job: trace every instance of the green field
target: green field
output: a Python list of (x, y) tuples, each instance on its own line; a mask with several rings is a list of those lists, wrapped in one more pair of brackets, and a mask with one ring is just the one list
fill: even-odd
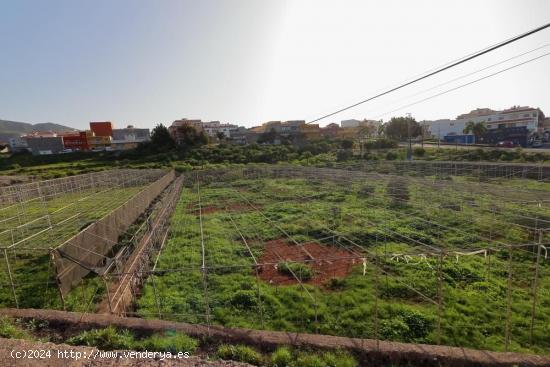
[[(482, 183), (470, 181), (467, 177), (414, 177), (344, 172), (341, 176), (332, 172), (325, 174), (275, 178), (265, 174), (256, 177), (225, 180), (223, 173), (190, 184), (183, 192), (172, 222), (171, 235), (160, 256), (153, 276), (149, 276), (137, 305), (137, 314), (144, 317), (249, 328), (307, 332), (411, 342), (432, 343), (496, 350), (510, 350), (549, 354), (550, 344), (550, 263), (542, 246), (539, 258), (533, 337), (530, 332), (537, 251), (538, 229), (550, 227), (550, 184), (520, 179), (502, 179)], [(293, 251), (305, 253), (321, 250), (305, 260), (285, 255)], [(348, 272), (345, 276), (334, 269), (338, 261), (348, 262)], [(540, 243), (550, 243), (550, 237), (546, 231)]]

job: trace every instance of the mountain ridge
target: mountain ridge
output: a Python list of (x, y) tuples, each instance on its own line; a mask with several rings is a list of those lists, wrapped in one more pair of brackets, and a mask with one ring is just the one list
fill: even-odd
[(20, 136), (24, 134), (33, 132), (34, 131), (48, 131), (63, 132), (74, 131), (77, 129), (63, 125), (49, 122), (32, 124), (32, 123), (4, 120), (0, 119), (0, 142), (7, 142), (11, 138)]

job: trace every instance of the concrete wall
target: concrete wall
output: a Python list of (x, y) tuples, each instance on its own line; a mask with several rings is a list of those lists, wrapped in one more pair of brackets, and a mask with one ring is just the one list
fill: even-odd
[(268, 352), (281, 345), (290, 345), (304, 348), (323, 349), (341, 348), (352, 352), (359, 356), (362, 366), (377, 366), (400, 365), (429, 367), (504, 366), (530, 366), (535, 367), (550, 366), (550, 357), (515, 353), (494, 352), (455, 347), (394, 342), (332, 336), (325, 335), (229, 328), (213, 325), (209, 327), (205, 325), (173, 322), (158, 320), (148, 320), (137, 318), (127, 318), (97, 314), (87, 314), (50, 310), (20, 309), (1, 309), (0, 315), (29, 319), (44, 320), (52, 327), (59, 327), (65, 332), (71, 329), (76, 330), (114, 326), (118, 328), (128, 329), (137, 333), (148, 334), (170, 330), (182, 332), (196, 338), (207, 339), (215, 343), (250, 344)]

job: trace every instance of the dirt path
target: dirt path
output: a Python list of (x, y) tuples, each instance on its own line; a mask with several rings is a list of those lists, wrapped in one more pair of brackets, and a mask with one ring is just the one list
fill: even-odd
[[(200, 366), (215, 367), (249, 367), (249, 364), (240, 363), (229, 361), (208, 361), (204, 359), (191, 356), (187, 358), (172, 359), (148, 358), (138, 358), (129, 351), (118, 351), (105, 354), (92, 347), (79, 347), (62, 344), (45, 343), (22, 340), (0, 338), (0, 366), (40, 367), (44, 366), (59, 367), (88, 366), (114, 367), (143, 366), (152, 367), (156, 366), (169, 367), (173, 366), (184, 367), (196, 367)], [(28, 358), (31, 354), (35, 358)]]

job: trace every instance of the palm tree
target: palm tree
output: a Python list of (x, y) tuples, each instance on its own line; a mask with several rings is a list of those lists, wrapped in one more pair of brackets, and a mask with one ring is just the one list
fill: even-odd
[(463, 131), (464, 134), (472, 133), (475, 137), (475, 142), (479, 142), (477, 141), (484, 135), (487, 130), (486, 125), (485, 127), (485, 122), (480, 122), (474, 123), (473, 121), (469, 121)]

